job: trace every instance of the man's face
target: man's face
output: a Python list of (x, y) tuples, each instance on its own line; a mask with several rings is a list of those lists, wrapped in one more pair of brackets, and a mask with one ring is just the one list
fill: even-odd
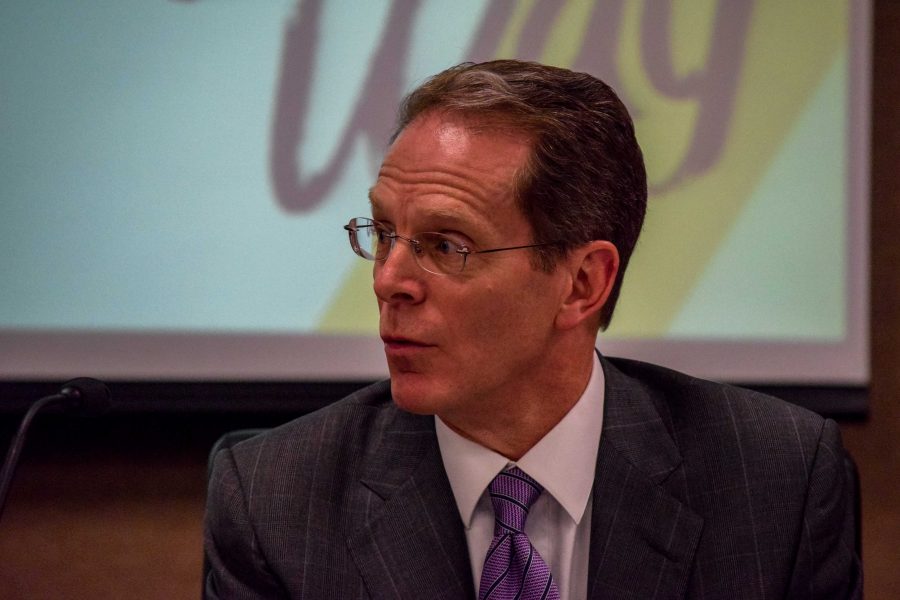
[[(566, 289), (559, 270), (549, 274), (533, 268), (530, 249), (471, 255), (463, 272), (452, 275), (434, 275), (417, 266), (410, 244), (399, 239), (386, 261), (374, 263), (374, 286), (380, 310), (380, 330), (390, 371), (394, 401), (402, 408), (418, 413), (439, 415), (452, 425), (481, 420), (515, 402), (524, 389), (547, 380), (545, 355), (552, 347), (555, 318)], [(492, 129), (473, 131), (461, 117), (426, 113), (407, 126), (391, 147), (370, 193), (373, 217), (407, 238), (421, 232), (439, 232), (463, 239), (472, 251), (534, 243), (532, 230), (513, 198), (512, 182), (529, 154), (529, 140)]]

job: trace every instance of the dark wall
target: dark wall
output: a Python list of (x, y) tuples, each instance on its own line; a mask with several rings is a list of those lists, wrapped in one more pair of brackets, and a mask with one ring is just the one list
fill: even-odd
[(872, 376), (870, 390), (870, 415), (867, 422), (843, 425), (845, 442), (860, 466), (863, 501), (864, 564), (866, 571), (866, 591), (869, 598), (900, 598), (900, 448), (900, 238), (900, 83), (900, 3), (895, 0), (876, 0), (874, 22), (872, 138), (871, 295)]

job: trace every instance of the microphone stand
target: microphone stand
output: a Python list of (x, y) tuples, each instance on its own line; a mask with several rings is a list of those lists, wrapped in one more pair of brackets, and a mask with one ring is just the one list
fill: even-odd
[(30, 406), (22, 420), (16, 433), (11, 442), (0, 472), (0, 520), (4, 511), (8, 494), (30, 425), (36, 415), (46, 406), (58, 403), (65, 403), (69, 409), (86, 414), (99, 414), (108, 410), (110, 405), (108, 388), (102, 382), (88, 378), (78, 378), (70, 381), (65, 384), (59, 393), (41, 398)]
[(2, 519), (8, 493), (27, 434), (31, 422), (39, 411), (47, 405), (68, 400), (67, 396), (60, 394), (55, 394), (40, 399), (31, 405), (23, 418), (7, 452), (3, 465), (3, 469), (0, 475), (0, 519)]

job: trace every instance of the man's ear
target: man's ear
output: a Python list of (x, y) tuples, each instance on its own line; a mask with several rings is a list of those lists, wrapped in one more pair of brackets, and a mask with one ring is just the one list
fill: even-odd
[(571, 329), (587, 321), (597, 321), (597, 316), (609, 297), (617, 276), (619, 267), (619, 255), (616, 247), (609, 241), (596, 240), (588, 243), (572, 251), (564, 262), (571, 278), (567, 297), (563, 301), (556, 319), (557, 326), (563, 329)]

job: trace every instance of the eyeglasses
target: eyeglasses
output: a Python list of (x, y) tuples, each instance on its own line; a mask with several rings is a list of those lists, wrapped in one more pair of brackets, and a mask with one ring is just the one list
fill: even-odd
[(353, 218), (343, 228), (348, 231), (350, 244), (354, 252), (364, 259), (376, 261), (386, 261), (398, 238), (410, 244), (417, 264), (424, 270), (434, 274), (442, 275), (459, 273), (465, 268), (469, 255), (482, 254), (552, 245), (559, 242), (535, 244), (480, 250), (471, 250), (461, 241), (445, 234), (434, 232), (424, 232), (415, 234), (412, 238), (403, 236), (389, 230), (383, 223), (367, 218)]

